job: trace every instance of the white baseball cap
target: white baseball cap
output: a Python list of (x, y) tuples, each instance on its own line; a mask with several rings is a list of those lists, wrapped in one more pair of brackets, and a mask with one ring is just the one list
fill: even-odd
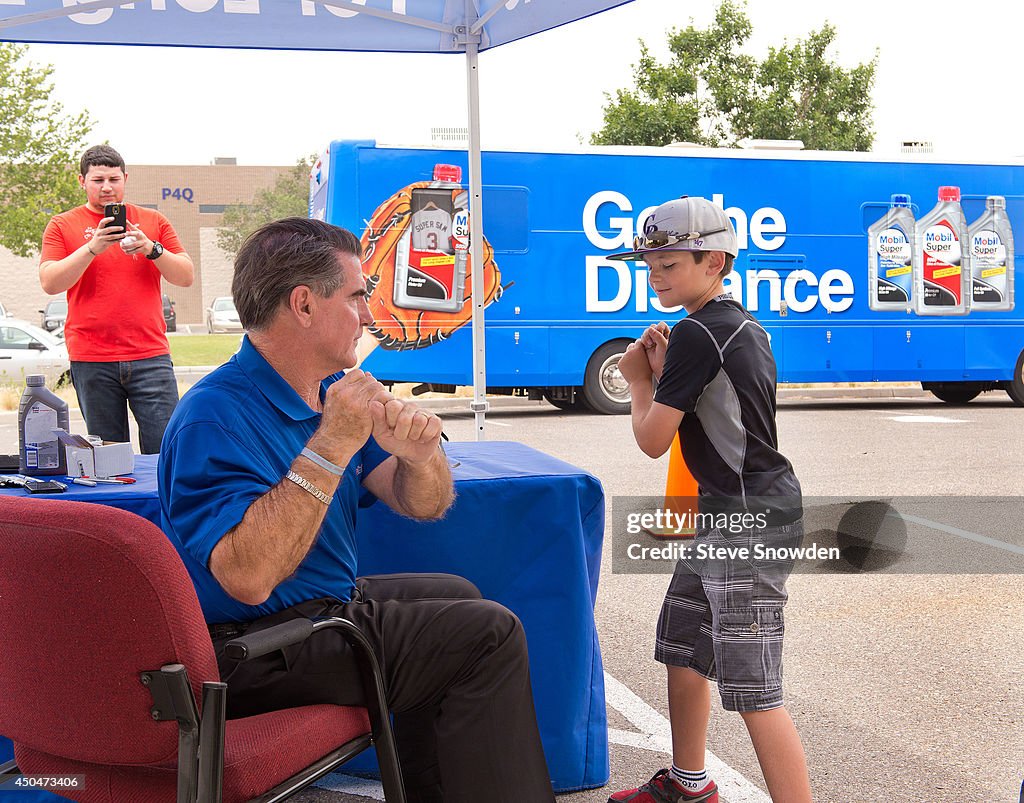
[(722, 251), (735, 257), (738, 253), (738, 242), (730, 219), (722, 208), (701, 197), (684, 197), (661, 204), (644, 222), (634, 241), (634, 251), (610, 255), (607, 259), (618, 260), (634, 259), (648, 253), (663, 251)]

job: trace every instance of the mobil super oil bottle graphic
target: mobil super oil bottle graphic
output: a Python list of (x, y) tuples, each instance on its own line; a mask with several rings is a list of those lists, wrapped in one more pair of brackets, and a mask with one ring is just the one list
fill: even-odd
[(433, 180), (429, 187), (419, 187), (412, 190), (409, 229), (398, 243), (395, 266), (394, 304), (403, 308), (457, 313), (462, 309), (464, 300), (469, 242), (468, 195), (459, 186), (461, 171), (458, 166), (436, 165)]
[(968, 313), (971, 282), (966, 221), (960, 203), (960, 189), (954, 186), (945, 186), (938, 189), (938, 204), (918, 221), (915, 228), (915, 245), (913, 253), (913, 300), (918, 315), (959, 315)]
[(892, 194), (890, 208), (886, 214), (868, 229), (869, 288), (869, 307), (873, 310), (907, 311), (911, 308), (913, 283), (912, 258), (915, 222), (911, 208), (911, 196), (904, 194)]
[(1013, 310), (1014, 254), (1013, 235), (1006, 209), (1005, 197), (1000, 196), (989, 196), (986, 201), (986, 210), (969, 228), (968, 233), (970, 247), (971, 281), (970, 307), (977, 310), (1006, 311)]

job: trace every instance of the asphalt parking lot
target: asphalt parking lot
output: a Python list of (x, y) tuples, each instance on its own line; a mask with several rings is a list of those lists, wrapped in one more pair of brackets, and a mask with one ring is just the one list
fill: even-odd
[[(965, 407), (951, 407), (918, 393), (907, 397), (822, 399), (819, 394), (785, 394), (777, 418), (781, 445), (794, 464), (807, 497), (900, 499), (904, 497), (947, 497), (928, 526), (907, 531), (940, 558), (907, 573), (890, 564), (877, 571), (796, 572), (790, 580), (785, 667), (787, 703), (806, 745), (815, 801), (845, 803), (886, 799), (921, 802), (961, 799), (1016, 802), (1024, 765), (1024, 584), (1019, 572), (1024, 549), (1022, 482), (1024, 414), (1001, 393), (986, 394)], [(669, 760), (663, 669), (651, 660), (654, 626), (668, 574), (622, 574), (612, 571), (609, 516), (596, 616), (607, 676), (611, 779), (607, 787), (558, 797), (567, 803), (603, 803), (610, 792), (642, 782)], [(519, 441), (586, 469), (602, 480), (609, 506), (614, 498), (662, 495), (668, 459), (650, 460), (633, 445), (628, 418), (561, 412), (539, 401), (497, 406), (487, 417), (487, 439)], [(708, 746), (725, 803), (761, 803), (768, 800), (757, 764), (739, 716), (724, 713), (714, 702)], [(374, 786), (331, 776), (300, 799), (344, 803), (382, 799)], [(465, 399), (438, 408), (451, 439), (472, 440), (475, 427)], [(972, 521), (979, 498), (1003, 498), (997, 518)]]

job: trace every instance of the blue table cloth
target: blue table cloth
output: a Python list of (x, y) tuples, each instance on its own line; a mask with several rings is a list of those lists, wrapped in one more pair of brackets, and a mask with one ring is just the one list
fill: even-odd
[[(538, 722), (555, 791), (568, 791), (605, 785), (609, 776), (607, 732), (602, 663), (593, 614), (597, 591), (604, 527), (604, 498), (600, 482), (587, 472), (521, 444), (508, 442), (446, 443), (456, 482), (457, 501), (443, 522), (419, 523), (400, 517), (379, 503), (359, 513), (360, 575), (399, 572), (451, 572), (471, 579), (486, 597), (502, 603), (521, 618), (527, 637)], [(74, 485), (57, 498), (106, 504), (129, 510), (159, 524), (154, 457), (136, 456), (135, 485), (86, 487)], [(25, 800), (57, 799), (25, 796)]]

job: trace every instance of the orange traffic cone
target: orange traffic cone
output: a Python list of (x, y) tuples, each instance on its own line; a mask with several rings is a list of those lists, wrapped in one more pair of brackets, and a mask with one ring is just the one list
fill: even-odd
[[(664, 510), (672, 516), (672, 520), (691, 523), (695, 520), (697, 509), (698, 484), (688, 469), (682, 456), (680, 440), (677, 432), (670, 448), (670, 460), (665, 493)], [(679, 528), (673, 527), (662, 527), (648, 528), (647, 532), (656, 537), (693, 537), (696, 529), (688, 524)]]

